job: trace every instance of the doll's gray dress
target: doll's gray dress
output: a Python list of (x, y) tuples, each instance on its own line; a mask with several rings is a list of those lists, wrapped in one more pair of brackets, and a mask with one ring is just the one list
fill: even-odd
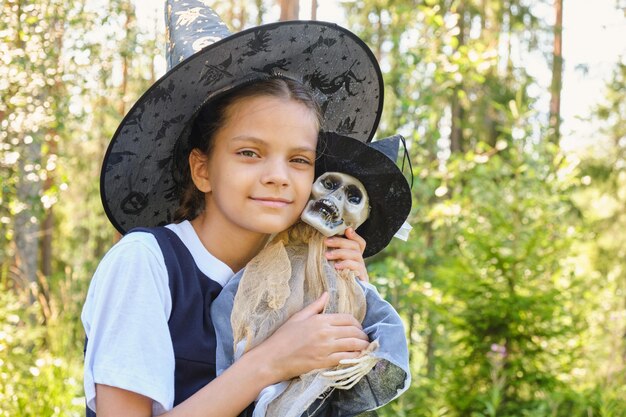
[[(394, 308), (382, 298), (373, 286), (359, 281), (365, 294), (367, 305), (366, 314), (362, 324), (364, 332), (369, 336), (370, 341), (378, 340), (380, 346), (372, 355), (380, 359), (371, 371), (349, 390), (334, 389), (313, 403), (302, 415), (324, 417), (355, 416), (383, 406), (404, 392), (410, 386), (409, 356), (403, 323)], [(211, 316), (215, 327), (217, 343), (216, 352), (216, 369), (218, 376), (234, 363), (233, 334), (230, 319), (235, 297), (243, 273), (243, 269), (231, 279), (211, 306)], [(287, 385), (286, 381), (274, 385), (263, 390), (256, 401), (254, 417), (264, 417), (269, 403), (281, 394)]]

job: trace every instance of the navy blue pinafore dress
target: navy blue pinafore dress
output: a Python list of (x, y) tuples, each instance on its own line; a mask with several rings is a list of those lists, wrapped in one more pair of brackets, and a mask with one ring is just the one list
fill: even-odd
[[(208, 277), (199, 270), (190, 252), (174, 231), (164, 227), (136, 228), (129, 232), (150, 232), (156, 239), (163, 254), (169, 279), (169, 285), (172, 301), (172, 308), (168, 324), (173, 346), (175, 361), (175, 393), (174, 406), (178, 405), (202, 388), (216, 377), (215, 357), (216, 353), (216, 336), (210, 313), (211, 304), (220, 293), (222, 286)], [(252, 415), (253, 403), (239, 415), (245, 417)], [(93, 417), (97, 415), (87, 408), (86, 417)]]

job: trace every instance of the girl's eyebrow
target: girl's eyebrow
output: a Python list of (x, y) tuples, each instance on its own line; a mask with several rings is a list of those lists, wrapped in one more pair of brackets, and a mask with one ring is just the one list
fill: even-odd
[(261, 139), (251, 136), (247, 136), (243, 135), (245, 136), (237, 136), (233, 138), (231, 138), (231, 141), (236, 142), (252, 142), (260, 145), (264, 145), (267, 143)]
[[(267, 142), (259, 138), (252, 136), (247, 136), (238, 136), (231, 138), (231, 142), (242, 142), (253, 143), (259, 146), (267, 146)], [(298, 146), (291, 149), (293, 151), (306, 152), (310, 152), (314, 154), (316, 153), (316, 149), (308, 146)]]
[(306, 146), (300, 146), (298, 147), (292, 148), (292, 151), (305, 152), (309, 152), (315, 154), (317, 149)]

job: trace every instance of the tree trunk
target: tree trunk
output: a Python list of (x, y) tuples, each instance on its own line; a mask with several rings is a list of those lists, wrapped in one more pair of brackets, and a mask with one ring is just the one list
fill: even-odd
[[(15, 147), (20, 155), (18, 163), (18, 181), (16, 187), (16, 197), (22, 208), (14, 216), (15, 265), (17, 269), (17, 277), (20, 286), (26, 288), (37, 281), (40, 224), (37, 211), (41, 184), (36, 176), (36, 172), (33, 167), (40, 161), (41, 153), (40, 142), (23, 128), (17, 138), (20, 144)], [(15, 40), (17, 48), (24, 49), (24, 43), (21, 35), (22, 9), (22, 2), (18, 1), (15, 6), (18, 27), (16, 31), (17, 35)], [(31, 301), (35, 300), (31, 296)], [(35, 99), (39, 102), (40, 98)]]
[(427, 320), (428, 326), (428, 334), (426, 342), (426, 363), (427, 377), (434, 380), (436, 368), (435, 355), (436, 344), (435, 340), (436, 330), (436, 324), (432, 317), (434, 313), (431, 311), (429, 311)]
[(512, 77), (513, 71), (512, 48), (513, 23), (513, 15), (511, 11), (511, 7), (509, 4), (506, 10), (507, 20), (507, 40), (506, 53), (507, 57), (506, 66), (505, 79), (508, 80)]
[(280, 21), (294, 20), (298, 19), (299, 15), (299, 0), (280, 0), (281, 12), (280, 17)]
[[(120, 100), (118, 106), (118, 112), (120, 116), (124, 116), (126, 112), (126, 98), (128, 83), (128, 64), (129, 56), (132, 52), (127, 43), (123, 48), (121, 59), (122, 59), (122, 78), (120, 88)], [(126, 42), (129, 42), (134, 45), (134, 41), (130, 40), (129, 37), (134, 18), (134, 12), (132, 4), (128, 3), (123, 4), (126, 19), (125, 20), (124, 29)]]
[(383, 27), (382, 18), (382, 8), (376, 6), (375, 12), (378, 17), (378, 20), (376, 28), (377, 40), (376, 38), (375, 52), (376, 58), (378, 62), (381, 62), (383, 53), (382, 47), (385, 37), (385, 32)]
[[(42, 227), (41, 256), (41, 269), (42, 273), (46, 278), (52, 274), (52, 259), (53, 255), (52, 244), (52, 240), (54, 225), (54, 215), (53, 206), (51, 206), (46, 209)], [(53, 184), (52, 174), (49, 172), (44, 185), (44, 191), (50, 189)]]
[(239, 30), (242, 30), (245, 26), (247, 18), (246, 17), (246, 4), (247, 3), (243, 2), (240, 5), (238, 21), (239, 19)]
[(311, 20), (317, 20), (317, 9), (318, 7), (317, 0), (312, 0), (311, 5)]
[(558, 144), (560, 140), (560, 105), (562, 82), (562, 68), (563, 64), (562, 49), (562, 10), (563, 0), (555, 0), (554, 4), (556, 19), (555, 18), (553, 52), (552, 75), (551, 91), (550, 112), (549, 124), (551, 133), (550, 137), (553, 143)]
[[(53, 42), (57, 54), (56, 65), (56, 72), (54, 78), (55, 81), (48, 94), (52, 97), (60, 98), (66, 96), (62, 79), (63, 63), (60, 55), (63, 48), (64, 27), (65, 19), (63, 15), (63, 10), (57, 5), (54, 11), (51, 15), (55, 17), (51, 23)], [(50, 276), (52, 272), (53, 247), (54, 213), (54, 204), (46, 208), (42, 226), (41, 257), (41, 268), (42, 274), (46, 277)], [(56, 157), (58, 151), (57, 132), (58, 123), (54, 127), (48, 130), (49, 143), (47, 157)], [(43, 186), (44, 193), (52, 188), (54, 184), (54, 174), (53, 170), (47, 170), (46, 179)], [(60, 117), (59, 104), (59, 99), (54, 101), (55, 113)]]
[(256, 3), (257, 15), (256, 25), (258, 26), (262, 24), (263, 22), (263, 16), (265, 12), (265, 9), (263, 4), (263, 0), (256, 0), (255, 3)]
[[(463, 88), (462, 84), (461, 84), (454, 88), (452, 97), (451, 98), (451, 122), (450, 145), (450, 149), (452, 153), (458, 153), (463, 151), (463, 132), (462, 128), (464, 117), (464, 110), (460, 102), (458, 95)], [(465, 11), (463, 7), (459, 7), (459, 22), (458, 49), (464, 45), (465, 25)]]
[(41, 152), (38, 139), (28, 144), (24, 143), (28, 135), (22, 135), (21, 140), (20, 153), (21, 157), (18, 166), (19, 178), (16, 189), (18, 201), (24, 205), (23, 209), (15, 215), (14, 222), (16, 253), (16, 264), (18, 268), (21, 287), (26, 287), (37, 281), (37, 270), (39, 262), (39, 246), (40, 220), (38, 216), (39, 196), (41, 189), (41, 181), (34, 179), (36, 174), (27, 168), (36, 164), (40, 160)]

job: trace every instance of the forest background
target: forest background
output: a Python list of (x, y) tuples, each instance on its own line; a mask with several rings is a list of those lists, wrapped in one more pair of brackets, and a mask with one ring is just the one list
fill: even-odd
[[(590, 11), (609, 1), (616, 17), (603, 27), (617, 34), (606, 44), (563, 45), (563, 13), (567, 16), (569, 2), (518, 0), (380, 0), (323, 1), (215, 0), (215, 7), (234, 30), (297, 15), (314, 18), (331, 4), (331, 19), (347, 26), (367, 41), (382, 65), (385, 81), (385, 108), (378, 136), (400, 132), (407, 138), (414, 179), (410, 241), (395, 243), (367, 263), (374, 283), (405, 319), (414, 378), (409, 392), (380, 411), (380, 416), (565, 416), (626, 416), (626, 47), (626, 3), (622, 0), (585, 2)], [(99, 172), (103, 153), (120, 119), (139, 96), (164, 71), (161, 19), (140, 17), (147, 1), (113, 0), (3, 0), (0, 21), (0, 416), (80, 416), (85, 412), (82, 385), (82, 350), (84, 335), (79, 316), (90, 278), (103, 254), (119, 238), (104, 215), (99, 198)], [(585, 83), (563, 83), (564, 68), (572, 69), (565, 51), (580, 53), (580, 48), (612, 50), (614, 58), (602, 85), (589, 95), (571, 95)], [(562, 125), (561, 98), (574, 97), (584, 103), (585, 113)], [(582, 80), (599, 70), (591, 59), (568, 72)], [(565, 30), (592, 34), (583, 17), (581, 26), (565, 26)]]

